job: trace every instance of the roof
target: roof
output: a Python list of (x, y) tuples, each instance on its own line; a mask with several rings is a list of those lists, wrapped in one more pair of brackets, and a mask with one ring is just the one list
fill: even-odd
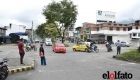
[(129, 31), (129, 33), (140, 33), (140, 29), (131, 29), (133, 30)]
[(0, 27), (0, 29), (6, 30), (8, 29), (4, 28)]
[(17, 32), (15, 33), (11, 33), (9, 34), (21, 35), (27, 35), (27, 33), (23, 32)]
[(91, 34), (98, 34), (111, 35), (128, 35), (129, 33), (129, 31), (112, 31), (106, 30), (103, 30), (99, 31), (91, 31)]
[(12, 38), (9, 36), (0, 36), (0, 38)]

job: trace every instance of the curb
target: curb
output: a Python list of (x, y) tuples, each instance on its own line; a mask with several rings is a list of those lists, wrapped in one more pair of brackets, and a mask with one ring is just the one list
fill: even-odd
[(12, 74), (20, 72), (27, 71), (35, 69), (35, 60), (33, 60), (33, 63), (29, 66), (23, 66), (19, 68), (11, 69), (8, 70), (9, 74)]

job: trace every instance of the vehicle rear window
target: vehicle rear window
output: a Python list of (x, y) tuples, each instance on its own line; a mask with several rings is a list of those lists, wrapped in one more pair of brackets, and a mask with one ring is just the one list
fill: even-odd
[(56, 44), (56, 46), (60, 47), (64, 47), (64, 44)]

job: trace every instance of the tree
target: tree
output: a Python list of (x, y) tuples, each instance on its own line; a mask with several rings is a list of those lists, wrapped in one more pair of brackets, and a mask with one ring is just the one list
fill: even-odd
[(48, 34), (49, 34), (52, 39), (53, 43), (58, 36), (58, 33), (57, 28), (56, 30), (57, 25), (53, 23), (47, 23), (45, 29)]
[(44, 23), (40, 25), (39, 25), (37, 29), (36, 30), (36, 34), (43, 39), (48, 36), (50, 35), (46, 32), (45, 28), (46, 26), (46, 24)]
[(39, 25), (37, 29), (36, 30), (36, 34), (40, 37), (44, 39), (44, 38), (48, 37), (52, 37), (54, 40), (58, 35), (58, 33), (55, 27), (58, 26), (53, 23), (44, 23), (40, 25)]
[(64, 43), (65, 35), (66, 30), (67, 30), (72, 27), (73, 27), (76, 21), (77, 14), (77, 10), (76, 5), (74, 5), (72, 1), (68, 0), (62, 0), (64, 1), (56, 2), (54, 1), (47, 6), (43, 9), (43, 14), (45, 15), (46, 19), (47, 22), (49, 23), (53, 23), (59, 26), (55, 26), (56, 30), (57, 29), (59, 35), (62, 39), (62, 43)]

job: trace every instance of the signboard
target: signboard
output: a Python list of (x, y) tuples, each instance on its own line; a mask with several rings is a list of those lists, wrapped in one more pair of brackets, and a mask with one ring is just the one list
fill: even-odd
[(96, 18), (97, 22), (104, 22), (115, 21), (115, 16), (116, 18), (115, 14), (117, 13), (109, 11), (105, 11), (97, 10), (96, 13)]

